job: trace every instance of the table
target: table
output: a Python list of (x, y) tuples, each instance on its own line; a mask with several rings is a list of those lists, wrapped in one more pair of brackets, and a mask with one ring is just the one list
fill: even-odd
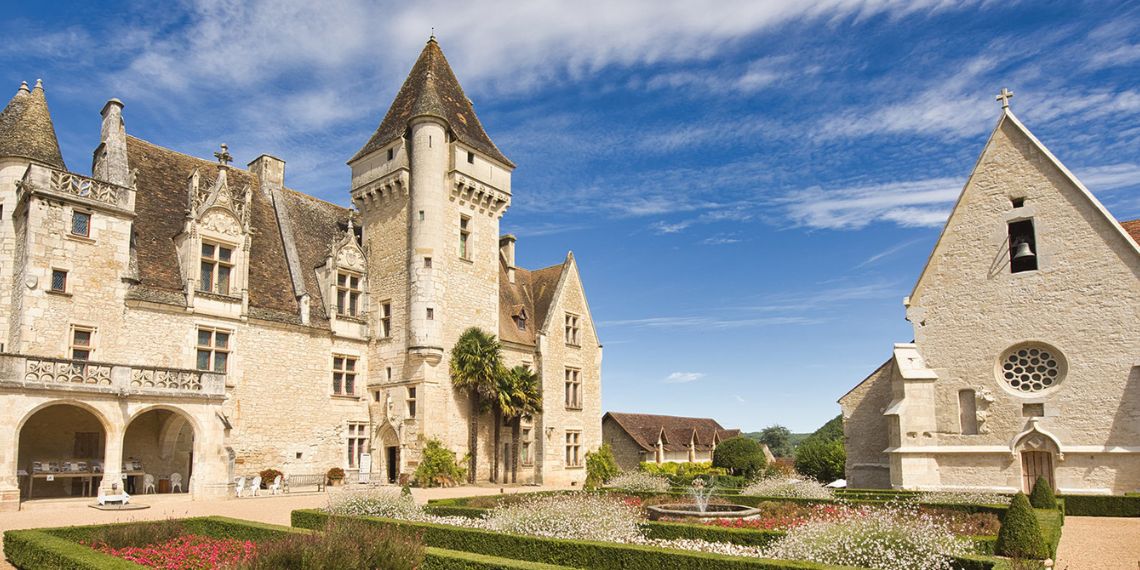
[(82, 496), (90, 496), (91, 489), (93, 486), (93, 478), (97, 475), (102, 476), (102, 472), (78, 471), (69, 471), (65, 472), (35, 472), (28, 475), (29, 480), (27, 497), (29, 500), (34, 498), (33, 492), (35, 479), (57, 479), (78, 478), (83, 479), (84, 491)]

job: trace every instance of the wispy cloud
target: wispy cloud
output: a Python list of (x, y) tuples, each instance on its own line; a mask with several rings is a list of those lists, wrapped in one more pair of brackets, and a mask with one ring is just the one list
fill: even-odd
[(614, 327), (659, 328), (678, 328), (683, 327), (695, 330), (710, 329), (728, 329), (769, 326), (798, 325), (812, 325), (826, 322), (822, 318), (798, 316), (781, 316), (754, 318), (731, 318), (721, 319), (703, 316), (663, 316), (621, 320), (612, 320), (599, 322), (599, 326)]
[(924, 240), (921, 239), (914, 239), (896, 245), (879, 252), (870, 256), (855, 266), (853, 269), (859, 269), (873, 264), (879, 261), (903, 250)]
[(678, 371), (670, 374), (664, 379), (663, 383), (671, 384), (690, 383), (704, 378), (707, 374), (696, 372), (682, 372)]
[(713, 246), (720, 245), (726, 245), (740, 243), (742, 239), (730, 234), (720, 234), (711, 236), (701, 240), (701, 244)]
[(738, 395), (733, 395), (734, 400), (738, 403), (743, 404), (747, 403), (747, 402), (742, 396)]
[(963, 180), (958, 178), (935, 178), (922, 180), (905, 181), (826, 190), (817, 187), (790, 193), (783, 199), (789, 219), (798, 225), (826, 229), (860, 229), (873, 222), (888, 221), (904, 227), (926, 227), (941, 225), (948, 215), (953, 202), (961, 191)]

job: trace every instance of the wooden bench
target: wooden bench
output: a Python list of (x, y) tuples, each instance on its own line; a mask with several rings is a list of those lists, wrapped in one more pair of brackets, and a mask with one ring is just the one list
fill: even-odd
[(316, 492), (321, 492), (325, 490), (326, 474), (299, 474), (297, 475), (289, 475), (284, 478), (284, 492), (289, 493), (299, 487), (315, 486)]

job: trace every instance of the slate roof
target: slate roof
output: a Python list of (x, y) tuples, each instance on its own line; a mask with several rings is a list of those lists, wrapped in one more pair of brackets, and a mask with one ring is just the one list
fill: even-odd
[(378, 128), (368, 142), (350, 159), (350, 163), (404, 136), (410, 120), (418, 116), (428, 115), (440, 118), (447, 122), (453, 134), (458, 140), (511, 167), (515, 166), (495, 145), (484, 130), (469, 101), (436, 41), (433, 36), (427, 43)]
[[(566, 265), (564, 263), (533, 271), (516, 268), (515, 284), (510, 282), (507, 267), (500, 258), (499, 338), (504, 341), (532, 346), (536, 344), (535, 335), (545, 322), (558, 284)], [(525, 331), (519, 330), (514, 318), (524, 308), (528, 317)]]
[(0, 156), (27, 158), (60, 169), (66, 170), (41, 82), (37, 81), (35, 88), (30, 90), (24, 82), (0, 115)]
[(1120, 224), (1136, 243), (1140, 245), (1140, 218), (1135, 220), (1119, 222)]
[[(129, 294), (130, 298), (163, 303), (184, 304), (183, 285), (174, 239), (182, 230), (187, 210), (189, 176), (197, 168), (203, 177), (216, 180), (219, 166), (216, 162), (189, 156), (134, 137), (127, 137), (128, 164), (137, 174), (135, 235), (138, 281)], [(257, 177), (247, 170), (231, 167), (227, 174), (228, 185), (236, 191), (249, 184), (252, 193), (250, 210), (251, 240), (249, 255), (249, 300), (251, 317), (300, 324), (299, 305), (294, 289), (271, 191), (262, 187)], [(314, 268), (324, 263), (330, 244), (344, 232), (349, 216), (349, 210), (288, 189), (281, 189), (281, 205), (293, 228), (293, 236), (300, 261), (304, 286), (311, 299), (311, 324), (318, 327), (325, 319), (322, 296)]]
[(613, 412), (607, 412), (602, 419), (610, 418), (641, 447), (648, 451), (654, 451), (659, 437), (663, 435), (663, 446), (666, 451), (687, 451), (689, 442), (695, 433), (696, 439), (696, 450), (705, 451), (712, 449), (714, 441), (722, 441), (740, 435), (740, 429), (725, 429), (715, 420), (708, 418), (699, 418)]

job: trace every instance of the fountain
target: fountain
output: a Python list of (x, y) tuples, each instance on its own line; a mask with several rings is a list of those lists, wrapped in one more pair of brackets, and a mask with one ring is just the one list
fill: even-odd
[(689, 493), (693, 498), (693, 504), (666, 504), (647, 507), (649, 520), (657, 520), (664, 518), (697, 519), (730, 518), (743, 518), (758, 514), (759, 510), (753, 507), (733, 504), (709, 504), (710, 499), (715, 495), (715, 480), (711, 480), (709, 484), (700, 479), (694, 479), (689, 489)]

